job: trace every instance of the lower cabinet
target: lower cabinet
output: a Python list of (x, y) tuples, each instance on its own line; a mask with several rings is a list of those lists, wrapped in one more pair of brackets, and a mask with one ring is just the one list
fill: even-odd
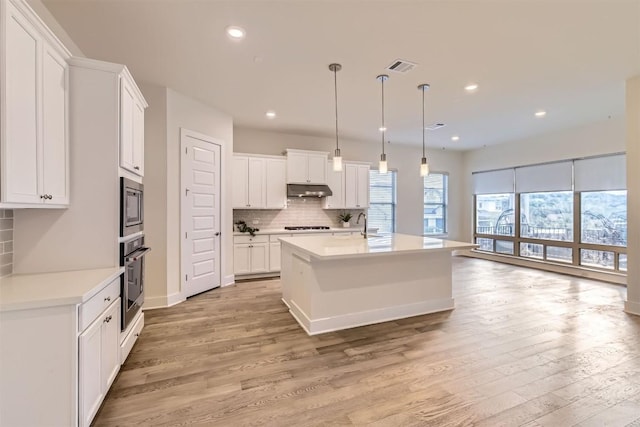
[(120, 317), (120, 298), (117, 298), (106, 310), (99, 315), (87, 329), (82, 332), (79, 338), (79, 418), (81, 426), (89, 426), (101, 404), (109, 388), (115, 379), (120, 367), (119, 351)]
[(251, 274), (257, 274), (269, 272), (269, 243), (267, 234), (258, 236), (235, 236), (234, 241), (234, 274), (238, 275)]

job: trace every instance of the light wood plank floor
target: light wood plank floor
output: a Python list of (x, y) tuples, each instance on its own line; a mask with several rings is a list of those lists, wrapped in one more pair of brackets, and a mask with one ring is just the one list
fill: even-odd
[(623, 313), (624, 287), (474, 259), (455, 258), (454, 282), (456, 310), (310, 337), (296, 323), (280, 300), (279, 280), (247, 282), (199, 295), (175, 307), (146, 312), (146, 325), (136, 345), (120, 373), (94, 422), (99, 426), (132, 425), (292, 426), (337, 425), (412, 426), (640, 426), (640, 318)]

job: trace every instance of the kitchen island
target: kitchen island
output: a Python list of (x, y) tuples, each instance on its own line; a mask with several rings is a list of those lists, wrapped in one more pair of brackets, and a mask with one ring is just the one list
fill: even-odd
[(454, 300), (452, 296), (452, 251), (476, 248), (475, 244), (402, 234), (364, 237), (359, 235), (345, 236), (297, 236), (281, 238), (281, 277), (283, 300), (293, 316), (308, 334), (312, 335), (413, 316), (454, 309)]

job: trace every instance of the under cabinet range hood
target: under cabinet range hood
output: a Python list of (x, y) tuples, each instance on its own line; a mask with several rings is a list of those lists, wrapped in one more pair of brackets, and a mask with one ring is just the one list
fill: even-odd
[(332, 192), (330, 188), (326, 185), (322, 184), (312, 185), (314, 184), (287, 184), (287, 198), (298, 197), (323, 197), (332, 196)]

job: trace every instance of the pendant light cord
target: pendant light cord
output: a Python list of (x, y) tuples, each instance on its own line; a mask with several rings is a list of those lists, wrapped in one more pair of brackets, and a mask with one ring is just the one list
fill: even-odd
[(385, 153), (384, 149), (385, 131), (385, 118), (384, 114), (385, 110), (384, 105), (385, 105), (384, 100), (384, 83), (385, 79), (383, 76), (381, 79), (381, 88), (382, 108), (382, 152), (383, 156)]
[(335, 106), (335, 114), (336, 142), (336, 149), (339, 149), (338, 128), (338, 105), (337, 98), (338, 94), (337, 89), (337, 67), (334, 67), (333, 72), (334, 70), (334, 84)]
[(423, 86), (422, 89), (422, 148), (423, 156), (421, 157), (425, 158), (425, 106), (425, 86)]

